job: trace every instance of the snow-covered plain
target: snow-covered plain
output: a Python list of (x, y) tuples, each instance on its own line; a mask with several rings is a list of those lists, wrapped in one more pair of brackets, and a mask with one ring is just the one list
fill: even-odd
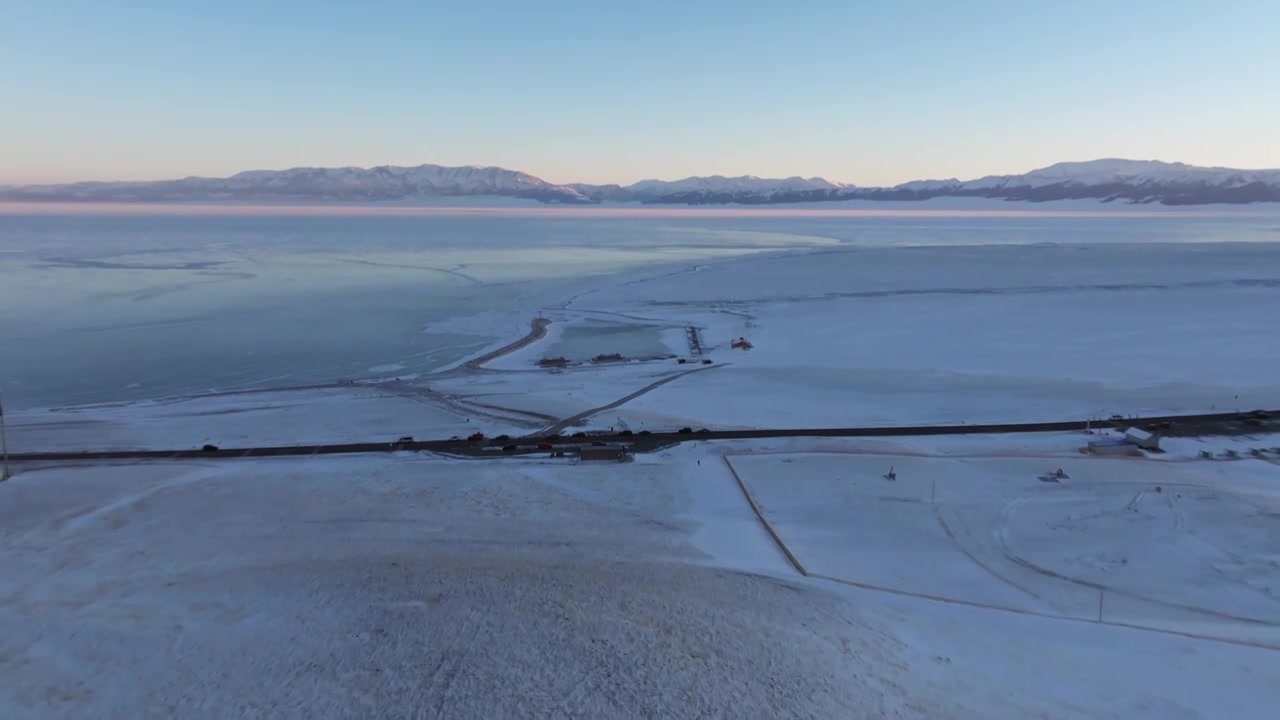
[[(1280, 647), (1280, 577), (1276, 565), (1280, 529), (1273, 516), (1280, 503), (1280, 468), (1262, 459), (1234, 465), (1227, 474), (1214, 462), (1169, 463), (1089, 458), (929, 457), (833, 453), (812, 455), (743, 455), (729, 459), (784, 539), (810, 573), (901, 591), (1008, 609), (1133, 625), (1194, 631)], [(1040, 478), (1060, 469), (1068, 476), (1060, 481)], [(885, 478), (892, 467), (896, 480)]]
[(12, 452), (39, 450), (94, 450), (198, 447), (206, 443), (225, 446), (277, 445), (391, 441), (405, 435), (435, 438), (470, 434), (482, 426), (478, 415), (473, 423), (465, 410), (434, 398), (425, 388), (396, 391), (398, 384), (344, 385), (288, 391), (284, 390), (203, 396), (14, 413), (8, 426)]
[[(1275, 554), (1280, 458), (1278, 437), (1169, 438), (1160, 460), (1083, 459), (1084, 435), (938, 437), (927, 441), (803, 439), (687, 444), (620, 465), (509, 458), (465, 461), (424, 455), (70, 466), (19, 462), (16, 479), (0, 485), (0, 717), (626, 717), (1271, 718), (1280, 699), (1280, 561)], [(832, 426), (1062, 419), (1140, 413), (1280, 407), (1273, 332), (1280, 254), (1274, 242), (1213, 243), (1182, 225), (1149, 226), (1148, 242), (1114, 242), (1041, 225), (922, 224), (917, 247), (883, 247), (892, 225), (813, 222), (679, 228), (682, 243), (647, 248), (636, 225), (617, 257), (592, 247), (579, 227), (575, 248), (492, 246), (487, 265), (473, 251), (447, 247), (434, 255), (385, 249), (355, 270), (361, 289), (337, 300), (379, 299), (362, 319), (405, 304), (380, 295), (378, 276), (446, 282), (464, 309), (446, 317), (435, 304), (410, 349), (353, 355), (337, 376), (313, 378), (281, 364), (278, 382), (246, 381), (247, 391), (57, 408), (6, 406), (12, 451), (302, 444), (534, 432), (572, 418), (583, 428)], [(539, 369), (540, 357), (666, 351), (689, 358)], [(551, 322), (545, 336), (477, 367), (467, 362), (518, 339), (538, 313)], [(755, 516), (735, 472), (806, 572), (798, 573)], [(57, 326), (92, 310), (69, 300), (45, 314)], [(555, 282), (525, 284), (522, 264), (554, 265)], [(31, 312), (16, 326), (19, 341), (46, 331)], [(291, 332), (336, 333), (342, 322), (307, 321)], [(325, 283), (342, 279), (332, 262), (314, 260)], [(704, 355), (690, 356), (686, 327), (697, 327)], [(27, 296), (34, 303), (45, 280), (30, 274)], [(1037, 477), (1061, 467), (1070, 477), (1054, 484)], [(1247, 225), (1251, 240), (1269, 239), (1265, 226)], [(745, 335), (755, 348), (738, 352), (728, 343)], [(426, 367), (406, 357), (441, 350)], [(162, 316), (171, 308), (129, 296)]]
[[(554, 334), (587, 322), (674, 327), (663, 342), (694, 362), (710, 358), (720, 369), (670, 383), (599, 416), (596, 425), (656, 428), (701, 425), (720, 427), (801, 427), (1061, 419), (1280, 407), (1280, 384), (1272, 370), (1275, 293), (1280, 284), (1276, 246), (1270, 245), (1176, 245), (850, 248), (742, 258), (603, 287), (546, 310)], [(516, 396), (530, 408), (545, 400), (561, 414), (602, 406), (656, 379), (686, 369), (672, 361), (604, 370), (592, 366), (529, 378), (537, 358), (558, 355), (555, 335), (488, 365), (509, 372), (443, 379), (435, 385), (453, 392)], [(704, 356), (692, 357), (678, 329), (689, 324), (699, 327)], [(609, 353), (609, 338), (602, 336), (580, 354)], [(738, 337), (747, 337), (755, 347), (744, 353), (729, 346)]]
[[(467, 461), (411, 456), (30, 468), (0, 487), (0, 651), (4, 658), (0, 713), (5, 718), (539, 716), (1019, 718), (1270, 718), (1280, 684), (1280, 651), (1175, 634), (1180, 632), (1274, 645), (1275, 625), (1244, 628), (1224, 617), (1182, 617), (1167, 608), (1135, 617), (1151, 630), (1088, 622), (1088, 595), (1036, 584), (1039, 601), (983, 569), (978, 518), (998, 518), (1004, 501), (1034, 492), (1041, 483), (1025, 474), (1061, 464), (1048, 440), (1045, 460), (958, 460), (933, 447), (824, 441), (817, 456), (803, 439), (763, 444), (779, 454), (752, 456), (750, 443), (685, 446), (622, 465), (539, 460)], [(1090, 554), (1109, 539), (1111, 556), (1134, 551), (1133, 572), (1104, 580), (1113, 584), (1160, 579), (1141, 593), (1274, 619), (1274, 538), (1265, 527), (1230, 527), (1244, 516), (1237, 502), (1216, 509), (1185, 494), (1186, 524), (1176, 529), (1149, 489), (1135, 513), (1116, 496), (1102, 496), (1109, 514), (1091, 521), (1105, 536), (1072, 535), (1081, 573), (1103, 569), (1107, 559)], [(1008, 545), (1054, 568), (1072, 559), (1043, 540), (1074, 528), (1048, 527), (1104, 482), (1137, 485), (1158, 481), (1139, 461), (1076, 461), (1118, 468), (1077, 489), (1071, 483), (1093, 471), (1071, 465), (1072, 479), (1009, 519)], [(798, 576), (756, 520), (720, 454), (724, 451), (814, 577)], [(923, 485), (937, 477), (948, 519), (973, 531), (948, 545), (934, 519), (909, 514), (928, 505)], [(1274, 501), (1274, 477), (1249, 474), (1238, 488), (1224, 472), (1217, 497)], [(1159, 528), (1206, 544), (1187, 559), (1159, 544)], [(1234, 574), (1218, 593), (1193, 587), (1210, 561)], [(1129, 621), (1136, 608), (1107, 596), (1106, 621)], [(991, 438), (977, 443), (986, 453), (1027, 452)], [(876, 583), (968, 605), (870, 589)], [(894, 487), (876, 474), (895, 462), (901, 478)], [(874, 457), (851, 454), (869, 448), (904, 454)], [(1246, 463), (1202, 463), (1211, 473)], [(1255, 562), (1250, 588), (1240, 558)]]

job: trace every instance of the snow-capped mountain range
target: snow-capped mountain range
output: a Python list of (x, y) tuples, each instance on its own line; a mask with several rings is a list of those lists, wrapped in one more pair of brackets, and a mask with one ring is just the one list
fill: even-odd
[(1071, 199), (1093, 199), (1110, 202), (1192, 205), (1224, 203), (1280, 202), (1280, 170), (1243, 170), (1152, 161), (1104, 159), (1082, 162), (1063, 162), (1020, 175), (989, 176), (973, 180), (920, 180), (889, 187), (860, 187), (819, 178), (695, 177), (673, 181), (646, 180), (629, 185), (554, 184), (523, 172), (494, 167), (445, 167), (436, 165), (323, 168), (248, 171), (226, 178), (190, 178), (151, 182), (94, 182), (0, 188), (0, 199), (59, 201), (248, 201), (383, 202), (445, 197), (486, 196), (525, 198), (547, 203), (591, 204), (605, 202), (688, 205), (809, 203), (847, 200), (918, 201), (941, 197), (971, 197), (1034, 202)]

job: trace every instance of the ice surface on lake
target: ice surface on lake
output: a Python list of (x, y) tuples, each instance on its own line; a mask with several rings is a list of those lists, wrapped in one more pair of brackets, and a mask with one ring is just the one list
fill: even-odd
[(561, 333), (556, 343), (552, 345), (542, 354), (546, 357), (563, 357), (572, 362), (586, 362), (599, 355), (619, 354), (625, 358), (642, 358), (664, 356), (686, 351), (684, 347), (673, 348), (663, 342), (662, 326), (631, 323), (614, 323), (594, 321), (587, 321), (568, 328)]
[[(397, 365), (396, 375), (418, 375), (443, 368), (524, 331), (531, 315), (573, 301), (587, 308), (628, 287), (629, 280), (718, 266), (762, 252), (857, 252), (879, 247), (860, 271), (834, 284), (817, 257), (793, 267), (762, 264), (758, 275), (664, 288), (662, 282), (634, 286), (644, 302), (778, 303), (803, 290), (860, 298), (916, 293), (919, 307), (902, 319), (902, 333), (939, 312), (953, 311), (946, 292), (1010, 294), (1005, 314), (983, 314), (983, 323), (1008, 321), (1015, 328), (1035, 321), (1016, 310), (1027, 303), (1082, 302), (1061, 292), (1099, 287), (1113, 296), (1118, 314), (1150, 301), (1147, 314), (1175, 313), (1196, 298), (1159, 295), (1166, 290), (1233, 293), (1243, 302), (1267, 302), (1274, 274), (1268, 268), (1270, 245), (1248, 245), (1279, 238), (1277, 217), (1253, 215), (1087, 218), (857, 218), (805, 217), (651, 218), (132, 216), (33, 216), (0, 213), (0, 387), (12, 408), (27, 408), (160, 397), (211, 390), (281, 387), (362, 378)], [(1083, 261), (1065, 269), (1028, 259), (1010, 264), (991, 246), (1080, 245)], [(936, 246), (969, 246), (961, 263), (934, 255)], [(827, 318), (808, 332), (844, 332)], [(634, 337), (636, 354), (662, 345)], [(1170, 248), (1201, 248), (1194, 261)], [(964, 317), (945, 317), (938, 328), (954, 328)], [(1157, 293), (1133, 298), (1124, 289)], [(1057, 295), (1026, 297), (1045, 288)], [(1254, 349), (1239, 347), (1245, 361)]]

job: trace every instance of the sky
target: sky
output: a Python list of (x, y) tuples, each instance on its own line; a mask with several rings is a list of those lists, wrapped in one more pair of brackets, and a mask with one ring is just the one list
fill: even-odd
[(361, 0), (0, 0), (0, 183), (157, 179), (300, 166), (499, 165), (558, 182), (619, 182), (698, 175), (818, 176), (865, 185), (1022, 172), (1063, 160), (1121, 157), (1252, 168), (1280, 167), (1280, 3), (1273, 0), (644, 0)]

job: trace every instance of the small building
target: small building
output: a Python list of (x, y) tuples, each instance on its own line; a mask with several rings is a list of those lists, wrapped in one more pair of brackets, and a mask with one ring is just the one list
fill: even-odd
[(1085, 451), (1090, 454), (1102, 456), (1141, 456), (1141, 451), (1135, 443), (1127, 440), (1099, 440), (1088, 442)]
[(1130, 427), (1124, 431), (1124, 438), (1144, 450), (1155, 451), (1159, 450), (1159, 437), (1140, 428)]
[(591, 446), (584, 446), (579, 449), (579, 459), (586, 461), (603, 461), (624, 462), (631, 458), (629, 450), (626, 446), (618, 445), (613, 445), (597, 446), (593, 445)]

